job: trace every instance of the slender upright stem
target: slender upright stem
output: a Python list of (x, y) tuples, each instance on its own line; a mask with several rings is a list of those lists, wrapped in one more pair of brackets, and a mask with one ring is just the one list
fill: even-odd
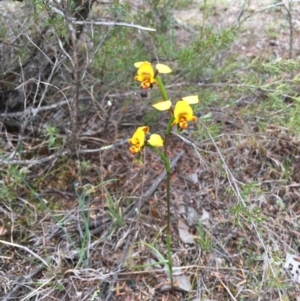
[(166, 90), (159, 75), (155, 75), (157, 76), (155, 78), (159, 89), (162, 97), (164, 101), (165, 101), (169, 100)]
[(148, 146), (156, 151), (164, 163), (167, 175), (166, 184), (166, 191), (167, 211), (167, 216), (166, 237), (167, 243), (168, 263), (169, 274), (171, 286), (172, 290), (174, 286), (173, 276), (172, 263), (171, 242), (171, 214), (170, 205), (171, 207), (170, 200), (170, 188), (171, 172), (171, 168), (170, 163), (167, 157), (161, 151), (154, 147), (148, 144), (146, 145)]
[[(167, 173), (166, 186), (166, 190), (167, 196), (166, 194), (167, 208), (167, 223), (166, 232), (168, 259), (168, 265), (171, 288), (172, 290), (174, 287), (173, 275), (172, 264), (171, 241), (171, 212), (170, 205), (171, 207), (170, 200), (170, 190), (171, 170), (169, 160), (167, 155), (168, 139), (174, 119), (173, 115), (172, 115), (167, 126), (166, 132), (164, 140), (164, 151), (163, 155), (159, 150), (156, 149), (161, 158), (164, 162), (166, 171)], [(159, 75), (156, 75), (156, 81), (162, 97), (164, 101), (170, 100), (169, 99), (166, 90)]]
[(171, 174), (170, 170), (168, 171), (167, 172), (167, 177), (166, 181), (167, 187), (167, 197), (166, 195), (167, 203), (167, 230), (166, 228), (167, 236), (167, 243), (168, 259), (169, 275), (171, 284), (171, 288), (173, 288), (174, 285), (173, 280), (172, 259), (171, 248), (171, 220), (170, 201), (170, 184)]
[[(156, 75), (156, 81), (162, 97), (164, 101), (170, 100), (169, 99), (166, 90), (161, 79), (159, 75)], [(171, 126), (174, 120), (173, 114), (169, 121), (166, 131), (166, 133), (164, 141), (164, 154), (167, 158), (167, 151), (168, 141), (168, 137), (170, 133), (171, 129)]]
[(174, 117), (173, 114), (169, 121), (167, 126), (164, 142), (164, 154), (167, 158), (167, 153), (168, 139), (171, 129), (173, 121), (174, 121)]

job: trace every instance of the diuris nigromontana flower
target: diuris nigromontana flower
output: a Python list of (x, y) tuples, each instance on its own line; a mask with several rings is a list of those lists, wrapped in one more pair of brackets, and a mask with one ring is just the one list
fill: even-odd
[(193, 115), (193, 110), (191, 106), (185, 101), (183, 100), (181, 100), (176, 103), (174, 111), (174, 116), (175, 120), (172, 124), (172, 126), (177, 124), (180, 129), (187, 129), (188, 127), (188, 121), (195, 121), (198, 119), (194, 116)]
[(175, 106), (174, 111), (174, 113), (171, 109), (172, 107), (172, 103), (170, 100), (164, 101), (158, 102), (160, 103), (153, 104), (153, 107), (160, 111), (171, 110), (174, 116), (174, 120), (172, 124), (172, 126), (177, 124), (180, 129), (187, 129), (188, 127), (188, 121), (196, 121), (197, 119), (193, 114), (193, 110), (190, 104), (195, 104), (199, 102), (198, 95), (194, 95), (192, 96), (183, 97), (182, 100), (178, 101)]
[(143, 127), (138, 127), (131, 138), (129, 139), (129, 143), (133, 144), (132, 145), (130, 148), (130, 152), (133, 154), (135, 154), (141, 152), (145, 144), (145, 137), (146, 133), (148, 133), (150, 129), (148, 126), (141, 126)]
[[(146, 134), (149, 133), (150, 129), (148, 126), (141, 126), (143, 127), (138, 127), (131, 138), (130, 138), (128, 142), (133, 145), (130, 148), (130, 152), (133, 154), (141, 153), (141, 152), (143, 148), (146, 144)], [(156, 147), (162, 147), (163, 145), (163, 140), (160, 135), (156, 134), (152, 134), (147, 141), (151, 146)]]
[(157, 64), (156, 67), (157, 72), (154, 72), (154, 70), (150, 62), (145, 61), (143, 62), (137, 62), (133, 65), (138, 69), (137, 74), (138, 75), (134, 77), (134, 80), (141, 82), (140, 88), (145, 89), (152, 88), (155, 83), (156, 85), (156, 82), (155, 77), (157, 73), (169, 73), (173, 71), (167, 66), (163, 64)]

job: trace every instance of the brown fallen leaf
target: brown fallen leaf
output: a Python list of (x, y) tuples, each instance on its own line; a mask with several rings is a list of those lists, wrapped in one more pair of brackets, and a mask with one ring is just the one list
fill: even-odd
[(190, 233), (189, 232), (189, 226), (185, 224), (183, 220), (179, 218), (178, 221), (178, 225), (177, 223), (178, 228), (179, 236), (183, 243), (189, 244), (193, 244), (195, 243), (193, 235)]

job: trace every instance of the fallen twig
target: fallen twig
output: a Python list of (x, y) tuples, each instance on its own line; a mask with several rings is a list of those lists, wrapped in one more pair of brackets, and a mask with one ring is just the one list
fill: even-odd
[(17, 283), (17, 284), (2, 300), (2, 301), (6, 301), (11, 300), (13, 299), (15, 294), (19, 291), (20, 287), (22, 286), (24, 282), (30, 279), (40, 272), (45, 268), (45, 266), (44, 264), (40, 264), (37, 268), (32, 271), (29, 275), (22, 276), (18, 278)]
[(42, 258), (37, 254), (35, 253), (31, 250), (25, 246), (20, 245), (15, 243), (13, 243), (6, 241), (0, 240), (0, 243), (8, 245), (22, 249), (29, 253), (42, 262), (44, 265), (49, 267), (49, 266), (46, 260)]
[[(0, 159), (0, 164), (30, 166), (40, 164), (62, 157), (70, 155), (72, 153), (68, 150), (65, 150), (49, 156), (48, 156), (30, 160), (12, 159)], [(78, 150), (77, 154), (95, 153), (114, 148), (123, 145), (129, 140), (127, 139), (116, 142), (110, 145), (104, 146), (100, 148), (94, 149), (92, 149)]]

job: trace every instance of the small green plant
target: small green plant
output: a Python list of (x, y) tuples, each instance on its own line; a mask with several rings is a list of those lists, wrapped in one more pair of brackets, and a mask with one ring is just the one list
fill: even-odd
[(249, 207), (244, 205), (243, 203), (238, 203), (230, 209), (230, 212), (234, 215), (235, 219), (235, 223), (239, 225), (242, 229), (245, 222), (246, 226), (247, 225), (252, 223), (259, 224), (263, 221), (263, 218), (261, 214), (260, 208), (256, 207), (249, 209)]
[(108, 210), (112, 218), (114, 224), (117, 224), (121, 226), (124, 226), (123, 214), (120, 208), (119, 209), (118, 201), (117, 203), (106, 189), (107, 201)]
[(198, 236), (195, 237), (195, 240), (199, 242), (201, 249), (202, 252), (207, 252), (211, 251), (212, 243), (209, 233), (204, 230), (206, 229), (203, 229), (203, 226), (199, 221), (197, 225), (197, 230)]
[(50, 125), (46, 128), (46, 132), (44, 135), (46, 139), (46, 142), (50, 150), (57, 149), (63, 146), (63, 140), (60, 136), (59, 133), (59, 129), (55, 126), (50, 126)]
[(86, 170), (86, 171), (90, 170), (92, 166), (91, 162), (86, 160), (84, 160), (80, 161), (80, 162), (82, 170)]
[(62, 284), (58, 283), (55, 287), (55, 290), (61, 292), (65, 290), (64, 286)]
[(96, 290), (93, 294), (90, 300), (91, 301), (97, 300), (96, 299), (98, 296), (100, 292), (100, 290)]
[(27, 168), (20, 168), (17, 166), (8, 166), (7, 170), (5, 171), (1, 171), (0, 176), (1, 180), (0, 181), (0, 200), (2, 200), (6, 202), (9, 202), (13, 200), (13, 199), (17, 197), (17, 192), (20, 187), (22, 187), (23, 182), (27, 172)]

